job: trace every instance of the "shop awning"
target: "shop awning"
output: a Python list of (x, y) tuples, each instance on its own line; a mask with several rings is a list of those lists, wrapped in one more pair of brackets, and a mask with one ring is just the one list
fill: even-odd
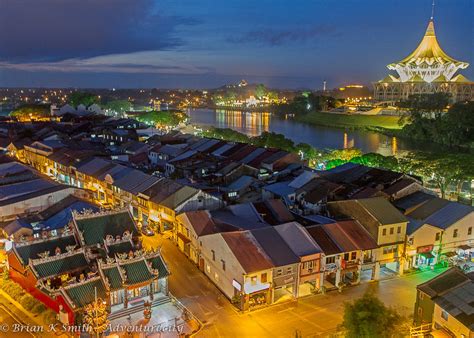
[(434, 330), (429, 333), (433, 338), (451, 338), (454, 336), (442, 328), (440, 329)]
[(467, 250), (471, 249), (471, 246), (467, 245), (461, 245), (457, 247), (462, 250)]
[(184, 244), (187, 244), (191, 242), (190, 239), (189, 239), (183, 234), (178, 232), (177, 234), (178, 238), (182, 240)]
[(451, 252), (447, 252), (440, 254), (447, 257), (448, 257), (448, 258), (456, 256), (457, 254), (456, 252), (450, 251)]
[(435, 257), (431, 252), (423, 252), (425, 253), (421, 253), (419, 254), (427, 259), (431, 259)]

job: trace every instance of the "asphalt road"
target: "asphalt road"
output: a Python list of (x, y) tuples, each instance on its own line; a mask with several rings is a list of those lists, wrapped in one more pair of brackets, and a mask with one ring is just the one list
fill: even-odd
[(386, 304), (397, 308), (400, 313), (406, 316), (412, 316), (416, 293), (416, 285), (430, 279), (442, 271), (428, 271), (407, 276), (393, 278), (377, 282), (364, 283), (358, 286), (345, 289), (340, 293), (336, 291), (323, 295), (308, 296), (294, 301), (271, 306), (257, 311), (244, 314), (238, 313), (230, 303), (206, 277), (178, 249), (170, 240), (163, 239), (159, 235), (152, 237), (144, 237), (144, 247), (161, 247), (164, 258), (171, 272), (169, 279), (169, 291), (184, 304), (204, 323), (204, 327), (196, 336), (201, 337), (293, 337), (298, 332), (304, 337), (324, 337), (334, 332), (342, 320), (344, 302), (350, 301), (363, 295), (366, 290), (371, 290)]
[[(22, 328), (26, 329), (25, 324), (3, 303), (4, 299), (0, 304), (0, 337), (11, 337), (28, 338), (35, 337), (35, 334), (28, 332), (20, 332)], [(18, 332), (14, 332), (15, 329)]]

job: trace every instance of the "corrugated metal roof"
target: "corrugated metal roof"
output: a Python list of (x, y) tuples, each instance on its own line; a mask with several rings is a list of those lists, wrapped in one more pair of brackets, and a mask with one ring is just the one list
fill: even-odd
[(449, 202), (449, 203), (433, 214), (426, 219), (425, 223), (429, 224), (442, 229), (446, 229), (452, 225), (470, 214), (474, 212), (474, 208), (470, 206), (454, 202)]
[(431, 199), (436, 198), (436, 196), (420, 191), (418, 191), (414, 193), (400, 199), (394, 202), (394, 205), (398, 208), (404, 212), (417, 207), (421, 205)]
[(270, 226), (269, 227), (252, 230), (250, 231), (253, 236), (269, 257), (275, 266), (283, 266), (297, 263), (300, 261), (299, 257), (295, 254), (275, 229), (274, 227)]
[(275, 229), (295, 254), (301, 257), (314, 254), (321, 253), (322, 251), (318, 245), (305, 229), (299, 223), (295, 222), (288, 222), (290, 223), (281, 224), (274, 227)]
[(227, 244), (233, 254), (247, 274), (269, 269), (274, 267), (273, 263), (263, 250), (259, 246), (254, 238), (248, 231), (239, 232), (228, 232), (220, 234)]
[(407, 222), (406, 217), (402, 214), (389, 202), (385, 198), (379, 197), (374, 197), (376, 198), (362, 199), (357, 200), (360, 204), (374, 216), (382, 225), (387, 224), (393, 224)]
[(321, 225), (313, 225), (315, 226), (306, 227), (306, 229), (310, 235), (322, 250), (325, 255), (331, 255), (338, 254), (344, 252), (339, 246), (331, 237), (324, 227)]

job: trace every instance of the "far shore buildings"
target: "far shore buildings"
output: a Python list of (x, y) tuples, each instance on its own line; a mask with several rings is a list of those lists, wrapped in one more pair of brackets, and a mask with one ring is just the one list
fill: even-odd
[(459, 70), (466, 69), (469, 65), (468, 63), (456, 60), (446, 54), (440, 46), (436, 36), (433, 18), (431, 18), (424, 36), (417, 48), (409, 55), (401, 61), (387, 65), (388, 69), (396, 71), (399, 77), (389, 74), (383, 79), (374, 83), (374, 98), (379, 101), (385, 101), (392, 102), (407, 99), (410, 95), (417, 94), (431, 94), (441, 92), (451, 94), (451, 98), (453, 102), (474, 100), (474, 83), (461, 74), (456, 74)]

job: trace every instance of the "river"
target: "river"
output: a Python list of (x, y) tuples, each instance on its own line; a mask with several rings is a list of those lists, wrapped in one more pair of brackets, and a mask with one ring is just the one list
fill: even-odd
[(347, 130), (322, 126), (309, 125), (297, 122), (291, 119), (283, 119), (269, 113), (203, 109), (189, 109), (187, 112), (190, 117), (190, 122), (195, 125), (206, 127), (213, 126), (220, 128), (230, 128), (246, 134), (250, 136), (256, 136), (265, 131), (273, 132), (282, 134), (291, 139), (296, 143), (302, 142), (307, 143), (319, 149), (338, 149), (355, 147), (360, 149), (364, 152), (375, 152), (384, 155), (402, 155), (409, 151), (435, 151), (440, 149), (432, 145), (421, 144), (388, 136), (375, 132), (360, 130)]

